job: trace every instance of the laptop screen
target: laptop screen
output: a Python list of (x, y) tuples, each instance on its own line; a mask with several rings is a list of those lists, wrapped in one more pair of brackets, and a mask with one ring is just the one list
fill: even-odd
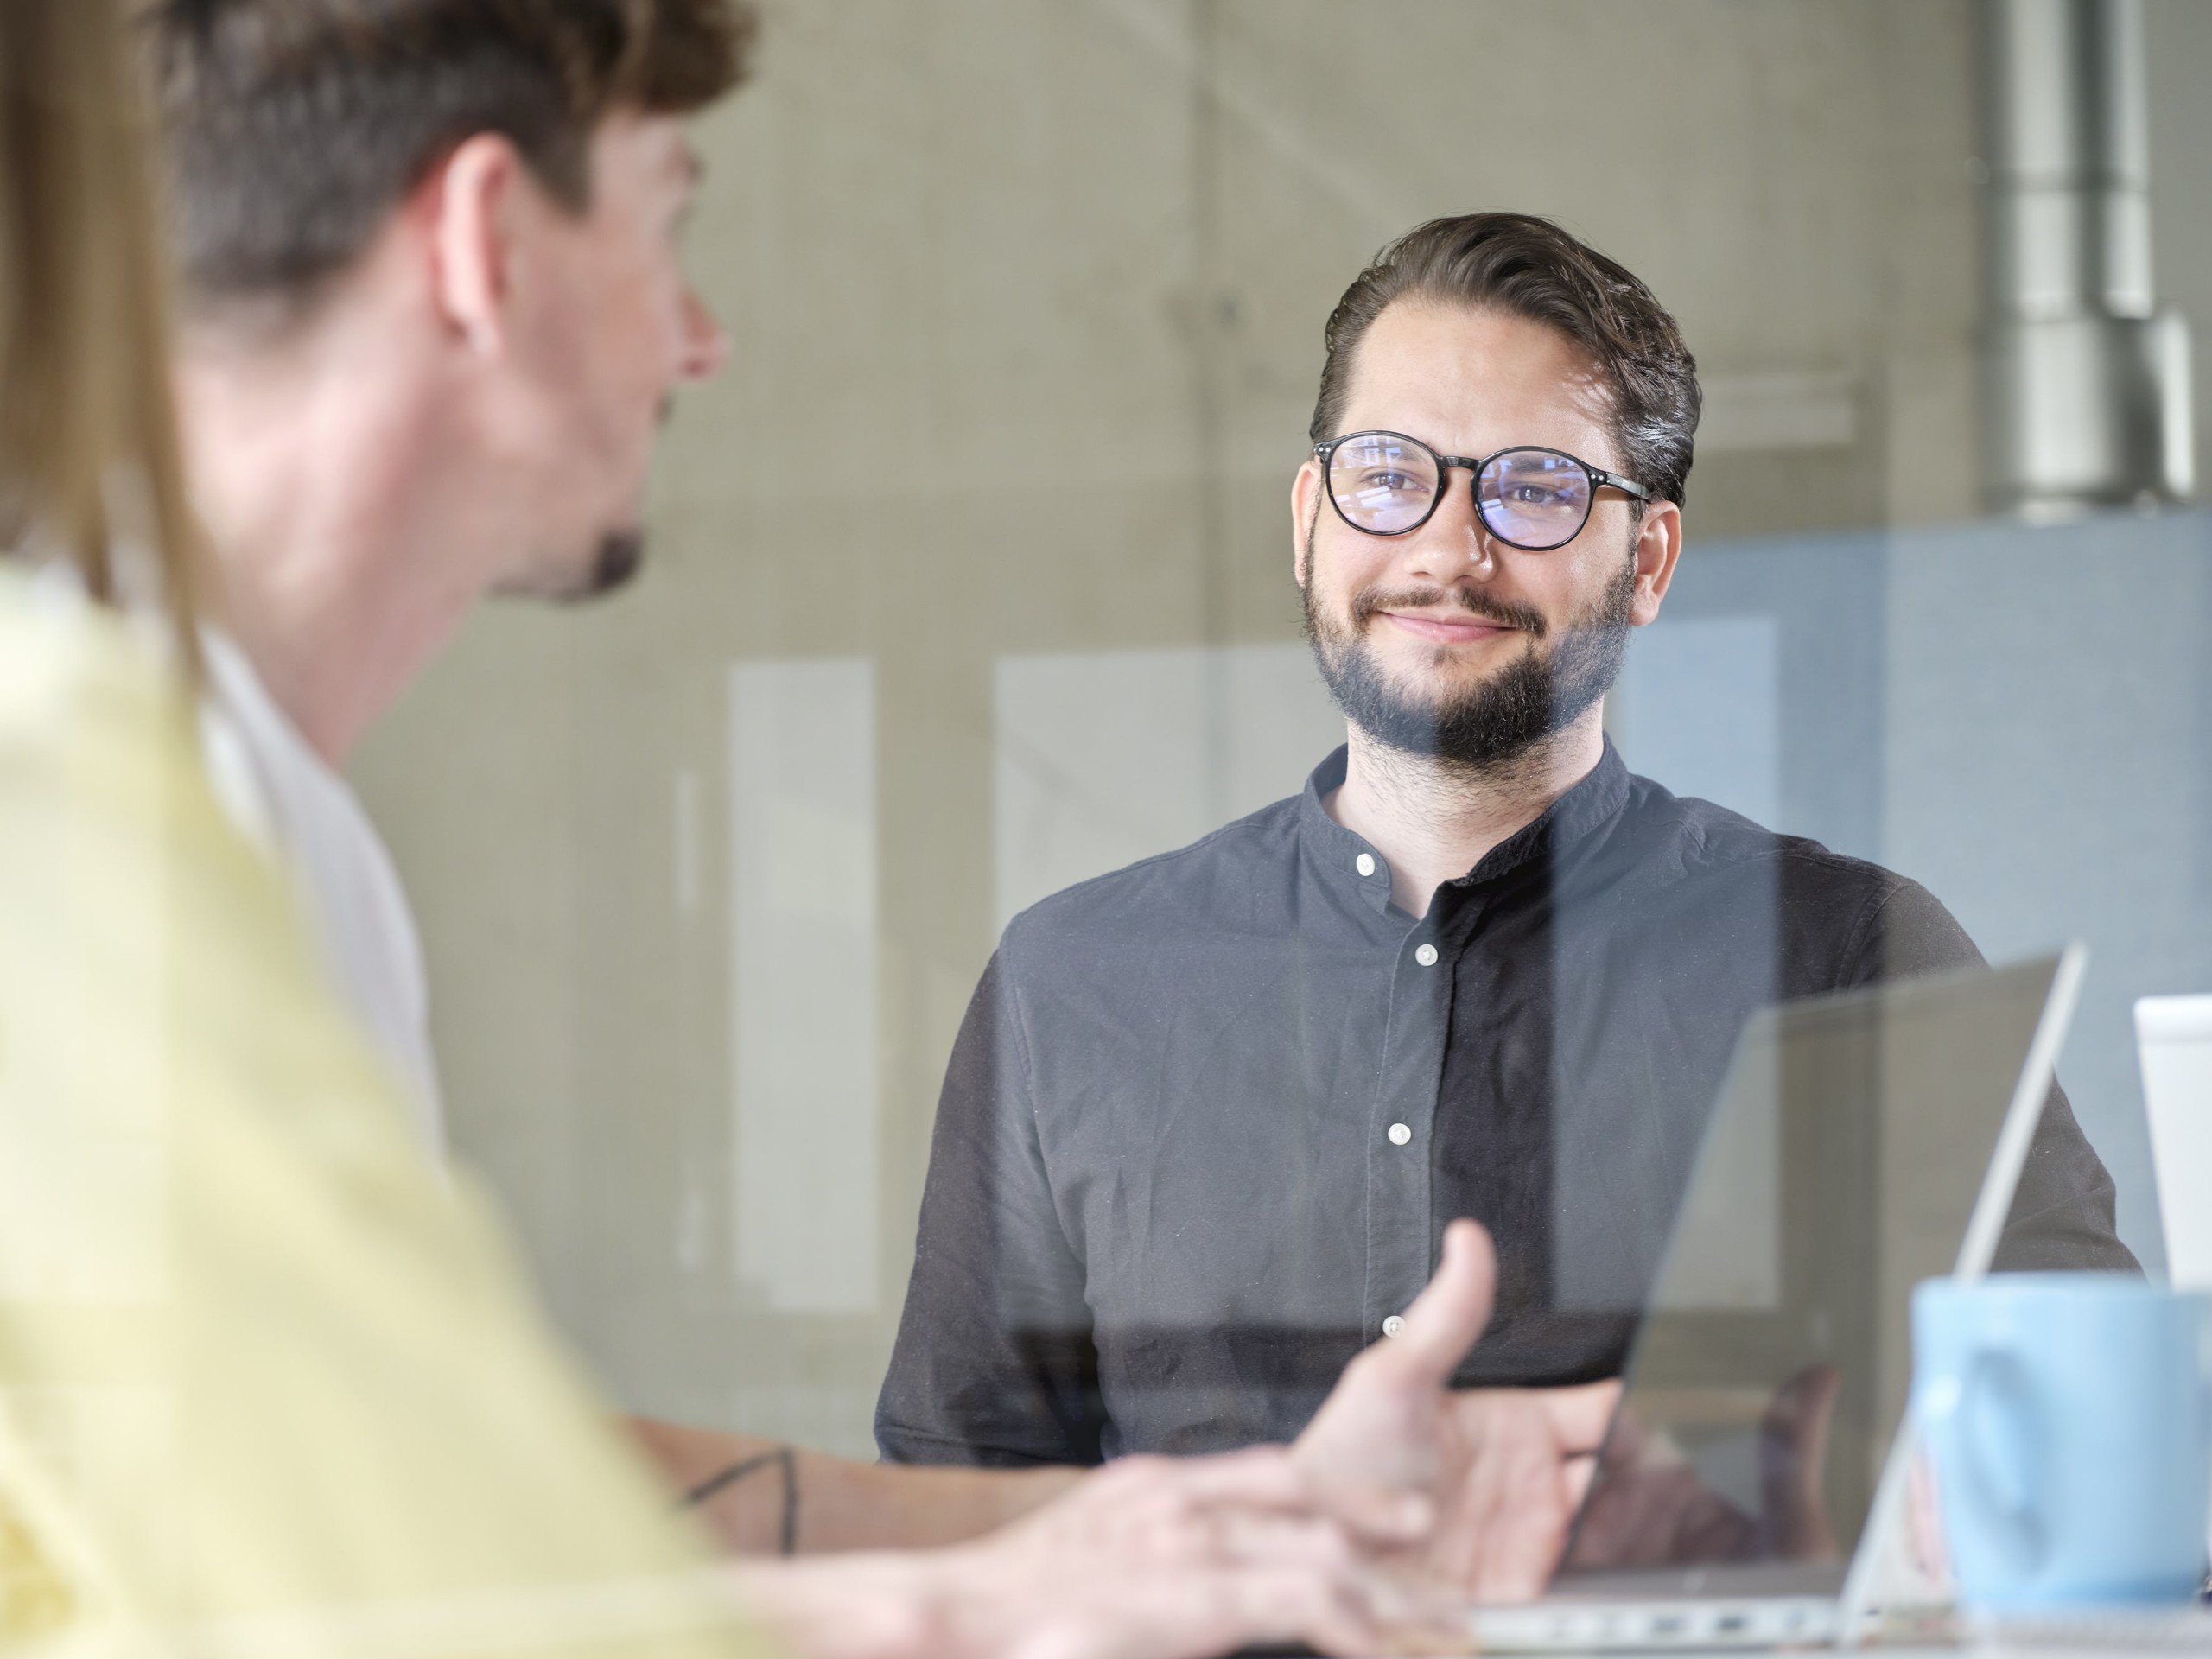
[(1773, 1562), (1842, 1567), (1857, 1548), (1910, 1389), (1910, 1295), (1919, 1280), (1951, 1273), (2059, 966), (2056, 957), (2006, 969), (1933, 976), (1766, 1010), (1746, 1025), (1711, 1117), (1626, 1371), (1622, 1404), (1567, 1550), (1559, 1588), (1590, 1574)]

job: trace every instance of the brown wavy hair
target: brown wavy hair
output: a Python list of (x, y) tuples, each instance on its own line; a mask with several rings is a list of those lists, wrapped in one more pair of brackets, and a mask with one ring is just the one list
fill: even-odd
[(1489, 212), (1432, 219), (1387, 245), (1347, 289), (1325, 326), (1325, 358), (1309, 434), (1316, 443), (1338, 434), (1359, 341), (1387, 305), (1403, 297), (1497, 309), (1554, 327), (1590, 356), (1610, 394), (1612, 433), (1625, 471), (1659, 500), (1682, 503), (1702, 402), (1695, 362), (1675, 320), (1640, 278), (1547, 219), (1524, 213)]

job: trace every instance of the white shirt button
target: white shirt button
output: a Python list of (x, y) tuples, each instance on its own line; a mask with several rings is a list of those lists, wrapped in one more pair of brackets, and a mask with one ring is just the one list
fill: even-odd
[(1418, 946), (1414, 953), (1415, 959), (1421, 966), (1428, 967), (1435, 965), (1440, 957), (1434, 944), (1425, 943)]
[(1408, 1143), (1412, 1137), (1410, 1127), (1402, 1122), (1390, 1124), (1387, 1131), (1387, 1137), (1393, 1145), (1403, 1146)]
[(1355, 868), (1361, 877), (1371, 877), (1375, 873), (1376, 867), (1376, 859), (1370, 854), (1363, 852), (1355, 860)]
[(1382, 1329), (1385, 1337), (1395, 1338), (1402, 1331), (1404, 1321), (1402, 1316), (1394, 1314), (1386, 1318), (1382, 1323)]

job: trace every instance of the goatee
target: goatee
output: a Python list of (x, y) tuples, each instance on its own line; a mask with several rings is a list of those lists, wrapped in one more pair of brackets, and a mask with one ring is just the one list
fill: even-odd
[(635, 577), (645, 559), (645, 537), (642, 530), (628, 529), (604, 533), (594, 547), (591, 562), (580, 571), (573, 568), (550, 572), (540, 568), (500, 582), (492, 590), (499, 594), (569, 604), (587, 601), (618, 590)]
[(587, 578), (564, 596), (572, 602), (597, 598), (622, 588), (634, 578), (644, 563), (645, 540), (642, 531), (632, 529), (608, 532), (602, 537)]
[[(1548, 624), (1533, 607), (1497, 601), (1476, 588), (1395, 594), (1369, 588), (1353, 597), (1349, 626), (1322, 615), (1316, 606), (1310, 543), (1304, 601), (1306, 627), (1322, 677), (1346, 718), (1373, 739), (1406, 754), (1440, 760), (1471, 772), (1491, 773), (1510, 769), (1544, 741), (1579, 720), (1612, 688), (1623, 664), (1637, 578), (1632, 553), (1589, 609), (1563, 627), (1547, 650)], [(1484, 680), (1433, 702), (1417, 700), (1389, 682), (1366, 636), (1376, 615), (1384, 608), (1441, 605), (1519, 630), (1526, 636), (1522, 651)]]

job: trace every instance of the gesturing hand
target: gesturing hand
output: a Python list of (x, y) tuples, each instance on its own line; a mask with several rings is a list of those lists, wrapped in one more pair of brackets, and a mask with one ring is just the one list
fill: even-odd
[(957, 1650), (994, 1652), (1018, 1659), (1166, 1659), (1222, 1652), (1243, 1644), (1300, 1641), (1331, 1653), (1376, 1652), (1402, 1642), (1394, 1631), (1412, 1616), (1409, 1600), (1365, 1563), (1338, 1523), (1313, 1509), (1304, 1478), (1282, 1447), (1259, 1447), (1225, 1455), (1184, 1459), (1134, 1457), (1116, 1460), (1021, 1522), (963, 1552), (996, 1598), (988, 1614), (973, 1621)]
[(978, 1540), (940, 1550), (860, 1552), (745, 1562), (734, 1572), (746, 1604), (810, 1659), (1198, 1659), (1246, 1645), (1300, 1642), (1332, 1654), (1377, 1653), (1433, 1643), (1448, 1626), (1421, 1616), (1424, 1599), (1380, 1570), (1329, 1516), (1318, 1512), (1285, 1447), (1269, 1446), (1200, 1459), (1124, 1458), (1096, 1472), (1020, 1521)]
[(1433, 1523), (1421, 1544), (1386, 1547), (1381, 1553), (1395, 1565), (1478, 1601), (1526, 1600), (1541, 1591), (1555, 1567), (1619, 1391), (1614, 1382), (1557, 1389), (1452, 1390), (1449, 1379), (1489, 1319), (1495, 1289), (1497, 1262), (1486, 1232), (1465, 1219), (1446, 1228), (1440, 1265), (1430, 1285), (1406, 1312), (1398, 1334), (1371, 1345), (1355, 1360), (1291, 1452), (1317, 1495), (1358, 1529), (1364, 1516), (1416, 1493), (1430, 1504)]

